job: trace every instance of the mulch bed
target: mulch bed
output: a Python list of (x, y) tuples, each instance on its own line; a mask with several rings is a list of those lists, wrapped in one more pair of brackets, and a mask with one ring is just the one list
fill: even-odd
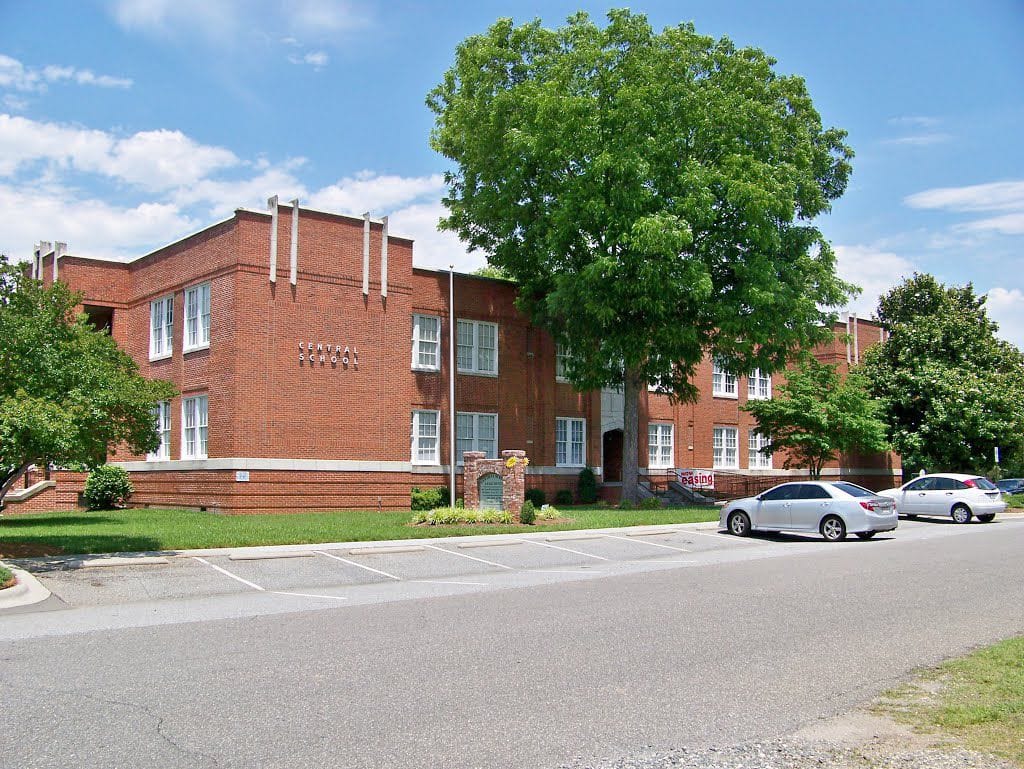
[(66, 552), (61, 548), (56, 546), (39, 543), (7, 543), (0, 541), (0, 558), (22, 558), (61, 555)]

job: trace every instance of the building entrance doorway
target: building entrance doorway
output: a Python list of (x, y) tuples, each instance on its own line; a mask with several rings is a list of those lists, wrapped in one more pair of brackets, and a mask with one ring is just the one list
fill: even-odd
[(605, 483), (620, 483), (622, 480), (623, 432), (620, 428), (607, 431), (603, 435), (603, 475)]

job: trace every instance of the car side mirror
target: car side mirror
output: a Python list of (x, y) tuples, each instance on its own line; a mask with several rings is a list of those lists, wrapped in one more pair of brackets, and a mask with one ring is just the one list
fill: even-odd
[(759, 501), (763, 501), (764, 495), (762, 494), (760, 494), (756, 496), (755, 499)]

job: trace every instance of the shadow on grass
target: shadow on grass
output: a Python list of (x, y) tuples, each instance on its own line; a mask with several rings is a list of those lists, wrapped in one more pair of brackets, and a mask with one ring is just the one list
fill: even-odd
[(0, 518), (0, 537), (4, 529), (13, 529), (31, 527), (37, 527), (51, 525), (55, 527), (74, 525), (91, 525), (115, 522), (116, 519), (100, 516), (89, 516), (85, 515), (71, 516), (62, 516), (44, 517), (28, 517), (22, 518), (6, 517)]
[(111, 534), (94, 536), (82, 535), (65, 535), (22, 537), (8, 537), (0, 535), (0, 554), (4, 555), (6, 561), (32, 572), (54, 571), (68, 568), (68, 561), (77, 555), (101, 554), (112, 557), (120, 553), (125, 555), (119, 557), (142, 557), (160, 549), (160, 541), (152, 538)]

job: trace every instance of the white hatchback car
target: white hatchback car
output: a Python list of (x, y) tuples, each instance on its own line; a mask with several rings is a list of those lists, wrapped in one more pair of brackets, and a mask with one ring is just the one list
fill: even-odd
[(982, 522), (990, 522), (1007, 507), (997, 486), (987, 479), (976, 475), (944, 473), (919, 476), (900, 487), (886, 490), (878, 493), (894, 500), (898, 514), (913, 517), (918, 515), (949, 516), (957, 523), (968, 523), (974, 515)]
[(804, 481), (780, 484), (756, 496), (732, 501), (723, 507), (720, 517), (720, 526), (736, 536), (746, 536), (755, 530), (766, 531), (820, 532), (827, 541), (842, 541), (849, 531), (862, 539), (869, 539), (879, 532), (894, 530), (898, 524), (898, 517), (892, 500), (855, 484), (844, 481), (831, 482)]

